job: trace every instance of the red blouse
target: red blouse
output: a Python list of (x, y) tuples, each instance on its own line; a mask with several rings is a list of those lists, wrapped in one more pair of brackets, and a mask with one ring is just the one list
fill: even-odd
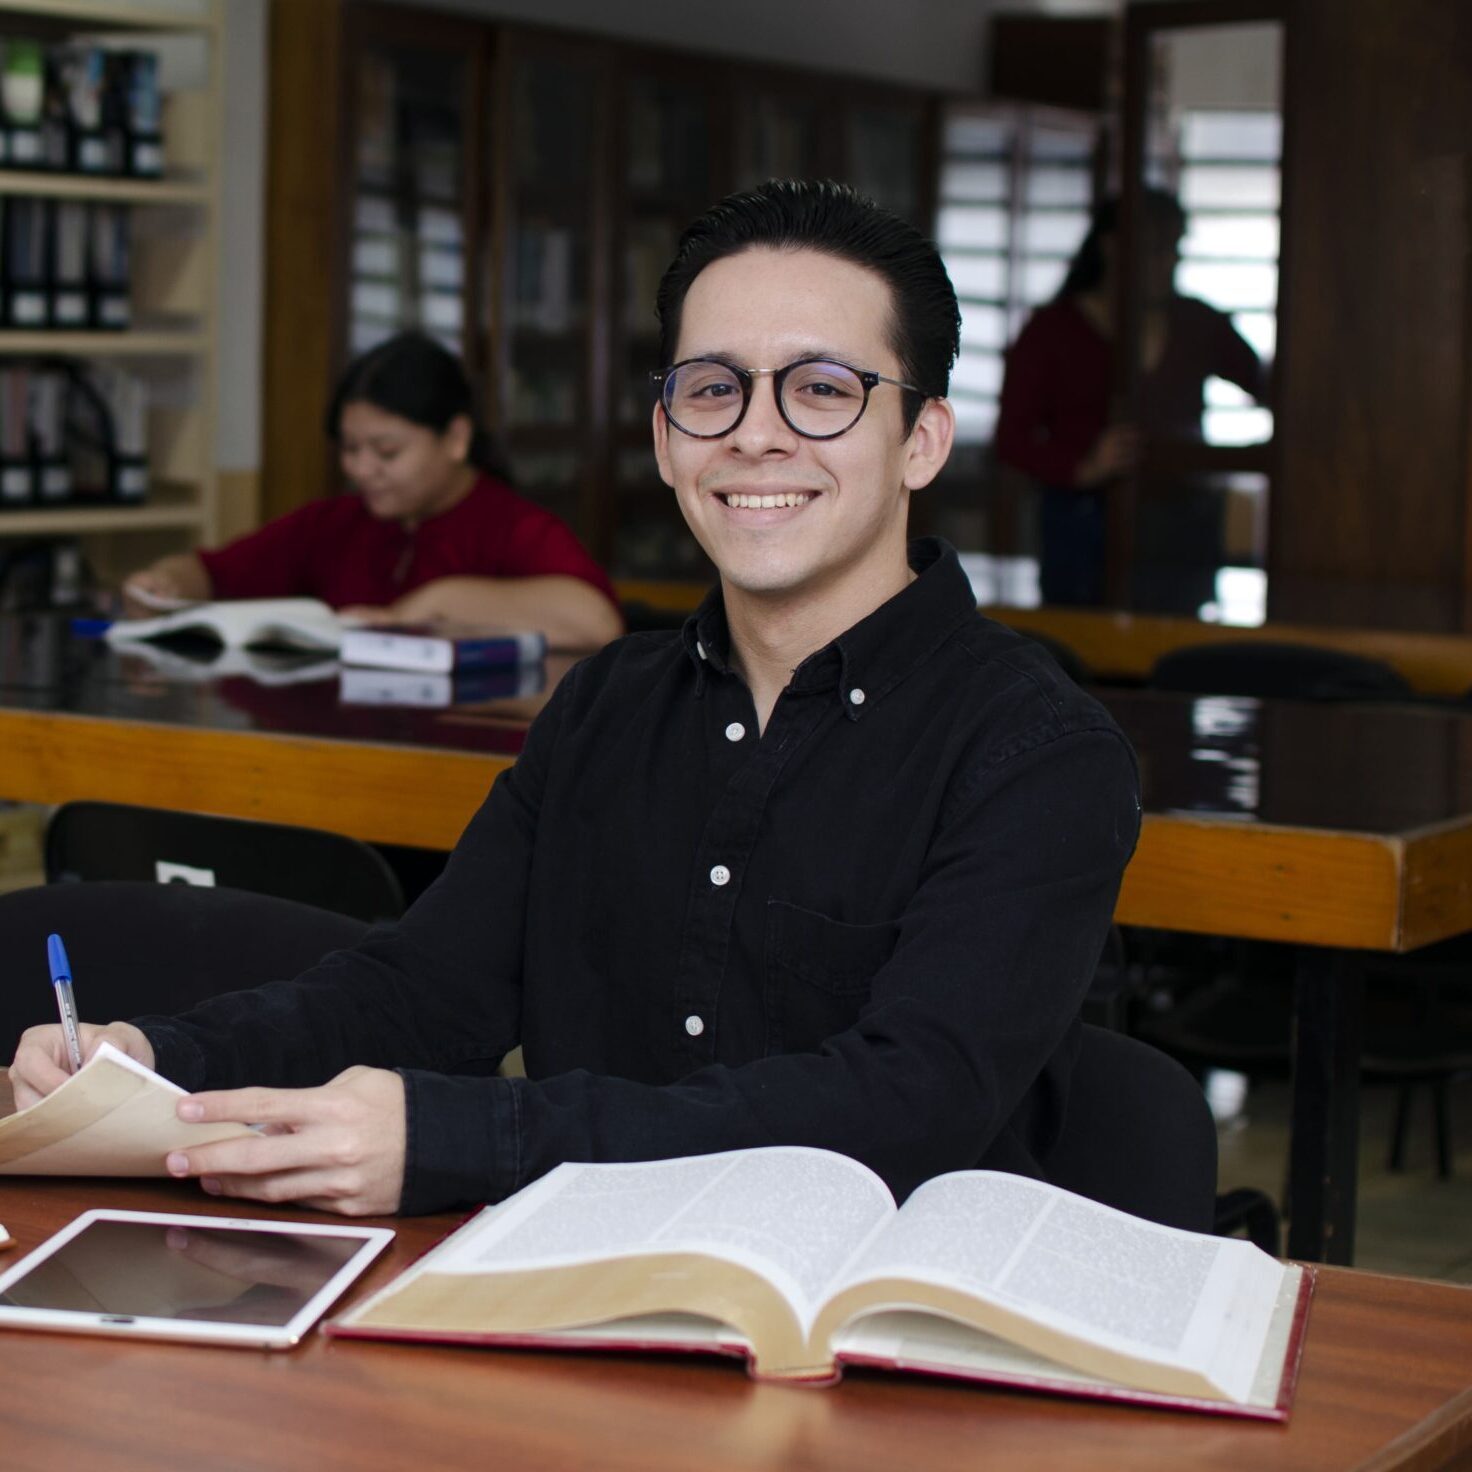
[[(1075, 483), (1078, 466), (1108, 426), (1113, 388), (1113, 345), (1072, 301), (1066, 298), (1036, 310), (1008, 352), (995, 438), (996, 457), (1048, 485), (1067, 486)], [(1265, 391), (1262, 363), (1225, 314), (1196, 299), (1177, 296), (1168, 304), (1165, 346), (1160, 359), (1142, 383), (1140, 430), (1164, 438), (1200, 437), (1205, 379), (1214, 375), (1234, 383), (1260, 399)]]
[(375, 519), (357, 494), (344, 494), (309, 503), (216, 550), (199, 553), (211, 580), (213, 596), (221, 599), (312, 595), (337, 608), (357, 604), (383, 607), (417, 587), (446, 576), (522, 577), (564, 575), (583, 579), (618, 605), (611, 581), (562, 520), (518, 495), (505, 483), (481, 473), (468, 495), (447, 510), (408, 531), (397, 522)]

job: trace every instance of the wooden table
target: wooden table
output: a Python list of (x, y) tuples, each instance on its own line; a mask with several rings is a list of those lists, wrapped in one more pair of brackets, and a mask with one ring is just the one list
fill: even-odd
[[(1137, 853), (1125, 876), (1116, 917), (1124, 924), (1296, 943), (1306, 958), (1297, 986), (1290, 1252), (1307, 1260), (1352, 1262), (1357, 1149), (1360, 986), (1353, 969), (1357, 951), (1402, 952), (1472, 929), (1472, 717), (1430, 709), (1328, 707), (1117, 691), (1102, 694), (1140, 753), (1146, 812)], [(538, 698), (433, 712), (342, 707), (334, 678), (271, 688), (236, 680), (186, 685), (95, 646), (81, 650), (57, 634), (41, 652), (0, 645), (0, 796), (40, 802), (92, 797), (320, 826), (379, 842), (450, 848), (497, 774), (513, 761)]]
[(1107, 680), (1144, 680), (1162, 654), (1193, 645), (1250, 642), (1305, 644), (1380, 659), (1399, 671), (1417, 693), (1462, 698), (1472, 689), (1472, 636), (1281, 623), (1247, 627), (1208, 623), (1195, 619), (1096, 608), (983, 606), (984, 614), (1017, 629), (1045, 634), (1066, 644), (1097, 678)]
[[(311, 1339), (295, 1351), (278, 1353), (0, 1331), (0, 1461), (8, 1471), (191, 1472), (214, 1465), (235, 1472), (316, 1472), (325, 1465), (394, 1472), (417, 1465), (648, 1472), (925, 1468), (1146, 1469), (1430, 1469), (1472, 1465), (1472, 1289), (1323, 1268), (1311, 1315), (1295, 1412), (1287, 1428), (1190, 1414), (1106, 1406), (874, 1374), (855, 1374), (828, 1390), (754, 1384), (734, 1364), (690, 1358), (530, 1353)], [(233, 1209), (184, 1184), (30, 1180), (0, 1181), (0, 1218), (27, 1251), (84, 1209), (105, 1207), (225, 1214)], [(400, 1221), (396, 1243), (354, 1293), (375, 1288), (418, 1256), (454, 1223), (445, 1217)], [(312, 1214), (252, 1206), (249, 1215), (327, 1220)]]

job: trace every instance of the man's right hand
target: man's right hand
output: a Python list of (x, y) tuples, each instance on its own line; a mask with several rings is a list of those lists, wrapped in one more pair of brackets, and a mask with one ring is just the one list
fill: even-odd
[[(63, 1030), (57, 1023), (29, 1028), (22, 1035), (9, 1070), (9, 1077), (17, 1109), (24, 1109), (52, 1092), (71, 1075)], [(103, 1025), (80, 1023), (79, 1033), (84, 1063), (92, 1057), (104, 1041), (152, 1069), (156, 1058), (150, 1042), (141, 1030), (129, 1023), (119, 1021)]]

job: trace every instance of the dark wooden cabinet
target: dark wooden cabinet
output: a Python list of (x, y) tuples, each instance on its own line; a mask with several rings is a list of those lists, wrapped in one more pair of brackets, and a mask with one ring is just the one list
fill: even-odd
[(327, 249), (294, 245), (291, 212), (300, 210), (311, 162), (297, 155), (270, 180), (265, 468), (269, 515), (335, 488), (334, 469), (318, 428), (332, 381), (352, 355), (401, 326), (419, 326), (458, 346), (483, 391), (484, 419), (503, 441), (520, 490), (564, 516), (617, 575), (646, 578), (704, 576), (707, 566), (656, 471), (651, 448), (649, 372), (660, 366), (653, 295), (684, 225), (720, 196), (774, 176), (836, 177), (853, 183), (928, 230), (934, 217), (937, 97), (829, 74), (774, 68), (570, 33), (349, 0), (273, 0), (272, 58), (312, 45), (337, 61), (318, 74), (300, 66), (273, 67), (270, 122), (274, 160), (308, 119), (331, 127), (315, 162), (318, 199), (302, 231)]

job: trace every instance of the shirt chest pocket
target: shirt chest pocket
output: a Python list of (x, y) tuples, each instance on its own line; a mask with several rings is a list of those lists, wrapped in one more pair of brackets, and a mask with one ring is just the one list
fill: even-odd
[(801, 1051), (852, 1025), (869, 996), (873, 978), (893, 953), (900, 929), (898, 921), (863, 924), (846, 923), (783, 901), (768, 900), (765, 941), (767, 1038), (768, 1052)]

